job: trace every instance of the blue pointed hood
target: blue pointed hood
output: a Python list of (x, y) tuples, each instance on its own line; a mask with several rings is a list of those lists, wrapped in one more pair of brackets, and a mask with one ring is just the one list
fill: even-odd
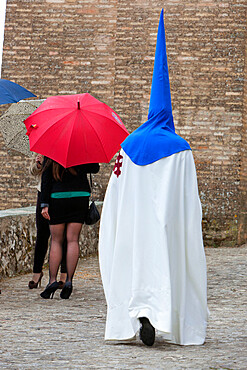
[(165, 29), (162, 9), (160, 16), (157, 38), (154, 66), (148, 116), (148, 120), (132, 133), (126, 139), (121, 145), (125, 152), (136, 165), (146, 165), (154, 162), (162, 158), (184, 150), (189, 150), (190, 146), (185, 140), (175, 133), (174, 121), (173, 120), (170, 89), (168, 65), (166, 51)]
[(171, 115), (171, 121), (169, 127), (175, 131), (175, 130), (172, 118), (172, 109), (170, 88), (169, 77), (168, 65), (166, 51), (166, 44), (164, 23), (163, 14), (163, 8), (160, 15), (160, 17), (157, 38), (155, 57), (151, 90), (149, 108), (148, 119), (150, 119), (154, 116), (158, 114), (161, 110), (165, 110), (169, 114)]

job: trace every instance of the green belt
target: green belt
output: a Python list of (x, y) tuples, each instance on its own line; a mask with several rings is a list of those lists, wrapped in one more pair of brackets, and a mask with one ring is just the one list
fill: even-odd
[(57, 198), (55, 199), (62, 198), (66, 198), (81, 197), (88, 196), (92, 195), (88, 192), (82, 191), (70, 191), (68, 192), (61, 192), (51, 193), (51, 198)]

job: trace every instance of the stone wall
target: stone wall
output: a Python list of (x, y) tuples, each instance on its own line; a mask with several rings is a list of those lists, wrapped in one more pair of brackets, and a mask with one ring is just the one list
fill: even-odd
[[(2, 78), (10, 79), (24, 86), (42, 98), (52, 95), (88, 92), (108, 104), (117, 111), (130, 132), (146, 120), (149, 100), (158, 22), (161, 8), (165, 8), (166, 39), (174, 117), (177, 132), (189, 142), (193, 150), (197, 169), (200, 195), (203, 208), (203, 227), (205, 244), (214, 246), (242, 244), (246, 239), (246, 97), (244, 82), (246, 35), (246, 0), (224, 0), (220, 2), (215, 0), (192, 1), (116, 0), (8, 0), (7, 7), (2, 73)], [(7, 150), (0, 135), (1, 176), (0, 181), (0, 209), (33, 205), (36, 197), (35, 182), (26, 174), (29, 160)], [(102, 201), (112, 167), (106, 163), (95, 177), (97, 198)]]
[[(36, 239), (35, 210), (35, 207), (25, 207), (27, 208), (22, 208), (3, 211), (0, 211), (0, 279), (4, 276), (8, 276), (10, 277), (16, 274), (32, 271), (33, 263), (34, 248)], [(80, 237), (80, 253), (81, 257), (90, 256), (88, 255), (97, 253), (98, 247), (98, 234), (99, 222), (95, 225), (89, 226), (83, 225)], [(97, 202), (97, 206), (100, 212), (101, 210), (102, 204)]]
[[(244, 87), (243, 104), (243, 117), (242, 140), (241, 156), (240, 185), (241, 207), (240, 213), (238, 232), (238, 242), (245, 241), (247, 240), (247, 84), (246, 82)], [(245, 59), (244, 78), (247, 82), (247, 42), (245, 45)]]

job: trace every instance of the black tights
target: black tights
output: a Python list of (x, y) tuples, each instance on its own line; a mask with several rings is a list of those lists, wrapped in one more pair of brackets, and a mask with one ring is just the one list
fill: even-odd
[[(48, 249), (48, 243), (50, 235), (50, 230), (48, 221), (41, 215), (40, 198), (41, 194), (42, 193), (38, 192), (36, 210), (36, 228), (37, 232), (36, 239), (34, 255), (33, 273), (41, 273), (44, 262), (45, 257)], [(61, 273), (67, 273), (66, 266), (66, 257), (67, 241), (66, 236), (63, 240), (62, 256), (61, 261)]]
[(82, 226), (82, 223), (68, 223), (67, 225), (65, 224), (50, 225), (51, 237), (51, 245), (49, 259), (50, 284), (56, 281), (58, 270), (62, 257), (62, 247), (64, 236), (65, 229), (66, 229), (67, 247), (66, 265), (67, 267), (67, 281), (72, 281), (75, 270), (78, 262), (79, 256), (79, 237)]

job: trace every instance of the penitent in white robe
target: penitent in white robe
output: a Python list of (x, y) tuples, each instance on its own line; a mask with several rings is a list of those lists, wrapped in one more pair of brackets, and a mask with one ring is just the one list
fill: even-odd
[(195, 166), (191, 150), (186, 150), (161, 159), (149, 165), (141, 166), (134, 164), (122, 149), (120, 153), (123, 157), (121, 160), (120, 175), (117, 169), (112, 173), (105, 197), (101, 220), (99, 239), (99, 257), (101, 274), (107, 305), (105, 340), (125, 340), (133, 338), (140, 328), (139, 317), (147, 317), (156, 330), (160, 332), (167, 341), (182, 345), (203, 344), (205, 339), (207, 320), (206, 266), (201, 227), (202, 213), (198, 190)]

